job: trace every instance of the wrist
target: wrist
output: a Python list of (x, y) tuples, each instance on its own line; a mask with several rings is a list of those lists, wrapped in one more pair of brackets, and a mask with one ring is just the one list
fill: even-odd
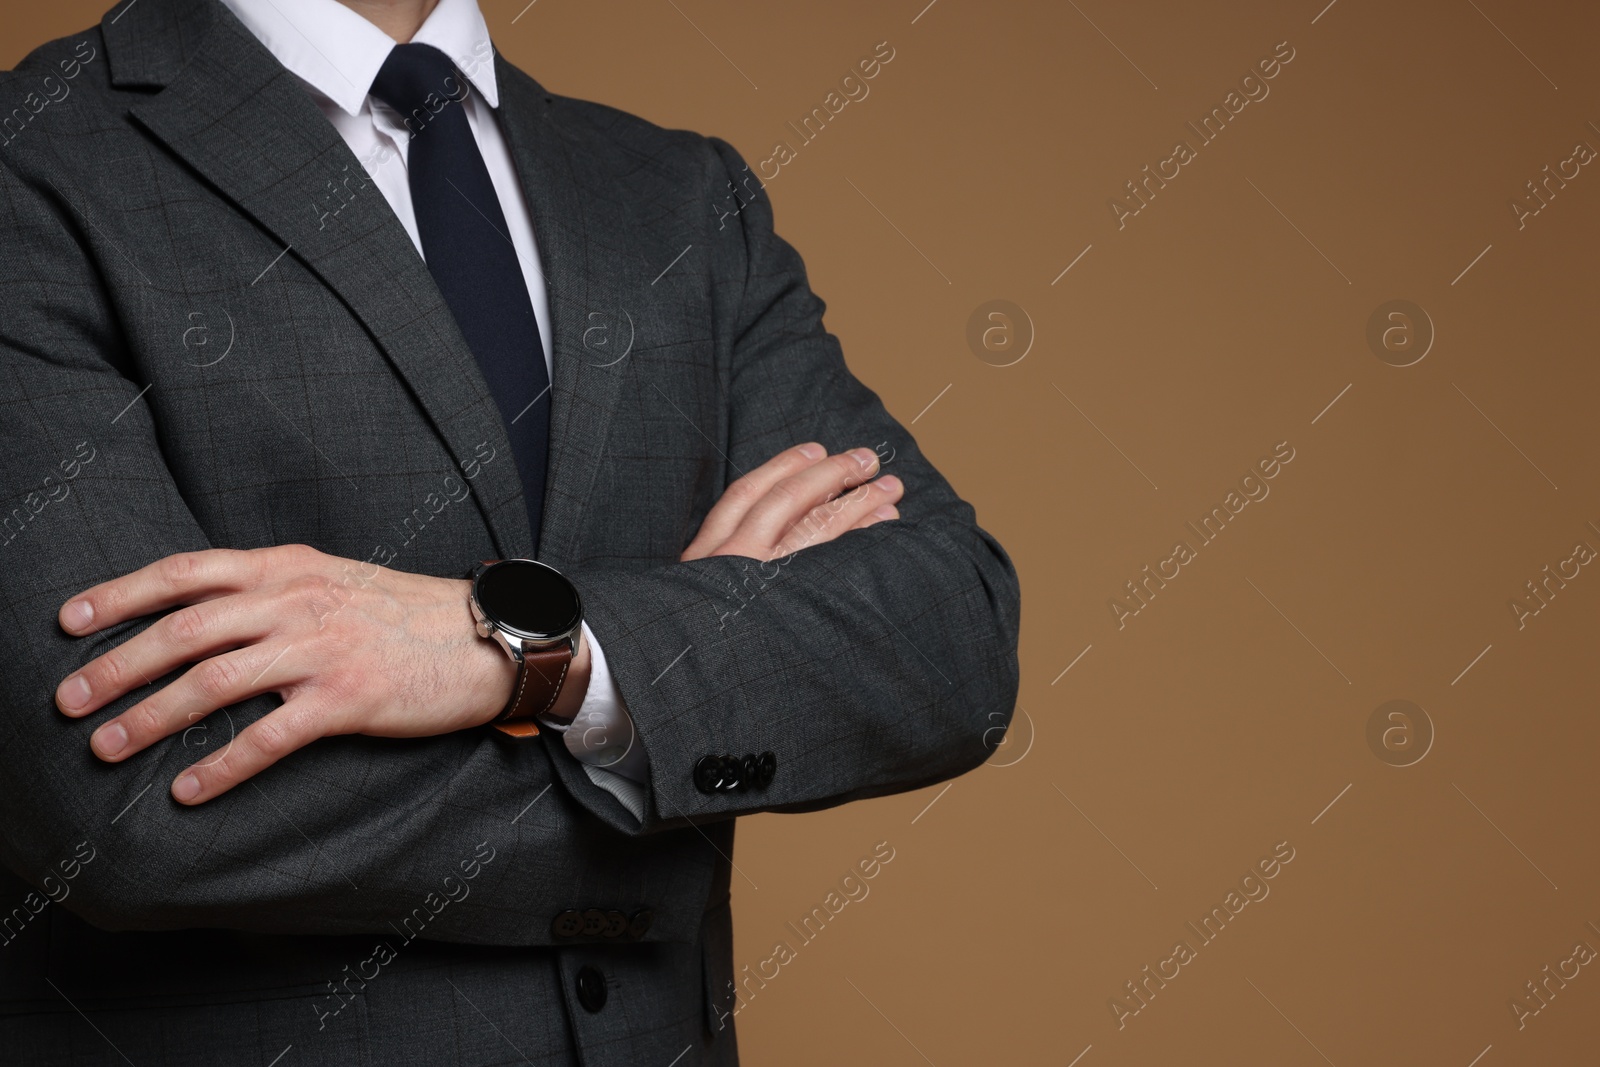
[(496, 642), (479, 636), (470, 607), (471, 581), (467, 580), (454, 583), (461, 587), (460, 599), (464, 609), (464, 631), (469, 637), (466, 681), (476, 722), (480, 725), (491, 722), (504, 711), (516, 686), (518, 671), (517, 665)]

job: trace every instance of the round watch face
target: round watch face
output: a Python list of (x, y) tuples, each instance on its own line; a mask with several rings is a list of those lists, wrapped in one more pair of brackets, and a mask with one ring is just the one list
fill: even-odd
[(494, 564), (482, 572), (475, 581), (475, 594), (478, 605), (490, 621), (523, 637), (535, 640), (550, 640), (567, 636), (577, 629), (581, 621), (581, 605), (577, 591), (569, 580), (553, 568), (529, 560), (508, 560)]

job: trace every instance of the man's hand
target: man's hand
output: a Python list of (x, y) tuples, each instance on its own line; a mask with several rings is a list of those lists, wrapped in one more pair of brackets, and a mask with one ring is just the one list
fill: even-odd
[[(118, 763), (171, 735), (191, 729), (218, 709), (263, 693), (277, 693), (285, 703), (226, 741), (217, 754), (186, 769), (170, 788), (179, 802), (196, 805), (221, 794), (319, 737), (353, 733), (389, 737), (431, 736), (489, 723), (505, 708), (515, 682), (515, 667), (498, 646), (477, 636), (469, 607), (470, 582), (394, 571), (296, 545), (244, 551), (220, 549), (174, 555), (79, 594), (60, 608), (59, 625), (79, 637), (142, 616), (177, 609), (64, 680), (57, 689), (57, 704), (68, 716), (83, 717), (189, 663), (184, 675), (97, 728), (90, 742), (100, 759)], [(876, 479), (878, 457), (867, 448), (829, 457), (820, 445), (809, 444), (788, 450), (733, 483), (711, 511), (681, 559), (738, 554), (767, 561), (896, 516), (903, 486), (892, 475)], [(578, 659), (589, 657), (587, 641), (579, 640)], [(207, 740), (219, 733), (206, 725)]]
[[(174, 555), (79, 594), (61, 608), (58, 621), (67, 632), (80, 636), (138, 617), (179, 608), (61, 682), (55, 697), (66, 715), (82, 717), (188, 663), (196, 666), (95, 730), (90, 746), (101, 759), (117, 763), (233, 703), (264, 693), (280, 693), (285, 703), (227, 740), (219, 752), (182, 772), (170, 787), (177, 801), (194, 805), (217, 796), (319, 737), (352, 733), (392, 737), (430, 736), (487, 723), (505, 708), (514, 683), (515, 667), (499, 647), (477, 635), (469, 606), (470, 582), (411, 574), (335, 557), (298, 545), (243, 551), (218, 549)], [(208, 724), (206, 736), (218, 740), (220, 724)]]
[(879, 470), (879, 459), (871, 449), (859, 448), (829, 457), (821, 444), (808, 443), (787, 450), (732, 483), (708, 513), (697, 534), (679, 558), (689, 560), (718, 555), (740, 555), (766, 562), (836, 538), (842, 533), (899, 517), (895, 505), (903, 495), (903, 484), (891, 474), (872, 480)]

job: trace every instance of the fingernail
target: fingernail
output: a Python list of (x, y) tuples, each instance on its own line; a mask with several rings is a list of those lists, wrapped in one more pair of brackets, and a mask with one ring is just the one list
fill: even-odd
[(66, 627), (72, 632), (76, 633), (86, 631), (92, 627), (94, 615), (92, 604), (87, 600), (75, 600), (68, 603), (65, 610), (66, 620)]
[(894, 492), (898, 491), (902, 488), (902, 484), (898, 478), (893, 475), (886, 475), (876, 480), (874, 484), (886, 492)]
[(892, 506), (887, 505), (876, 508), (873, 512), (873, 515), (880, 519), (887, 520), (892, 520), (898, 518), (898, 514), (897, 509)]
[(806, 457), (813, 460), (819, 459), (826, 455), (826, 451), (821, 445), (814, 443), (808, 443), (800, 446), (798, 450)]
[(869, 471), (875, 467), (877, 460), (876, 453), (869, 449), (863, 448), (852, 449), (850, 454), (861, 466), (864, 470)]
[(172, 787), (172, 795), (181, 802), (187, 802), (196, 798), (200, 792), (200, 784), (197, 778), (191, 774), (187, 774), (177, 779)]
[(113, 722), (98, 730), (92, 737), (92, 745), (96, 752), (104, 758), (114, 757), (126, 747), (128, 742), (128, 735), (121, 723)]
[(58, 689), (58, 701), (62, 707), (72, 710), (79, 710), (89, 702), (91, 695), (90, 687), (86, 679), (80, 674), (74, 674), (61, 683)]

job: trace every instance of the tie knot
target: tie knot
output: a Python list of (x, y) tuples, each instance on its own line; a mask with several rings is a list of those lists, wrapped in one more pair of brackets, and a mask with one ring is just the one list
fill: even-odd
[(464, 99), (469, 91), (468, 82), (446, 54), (433, 46), (413, 43), (396, 45), (383, 63), (371, 87), (370, 93), (399, 112), (414, 137), (432, 116), (439, 114), (450, 104)]

